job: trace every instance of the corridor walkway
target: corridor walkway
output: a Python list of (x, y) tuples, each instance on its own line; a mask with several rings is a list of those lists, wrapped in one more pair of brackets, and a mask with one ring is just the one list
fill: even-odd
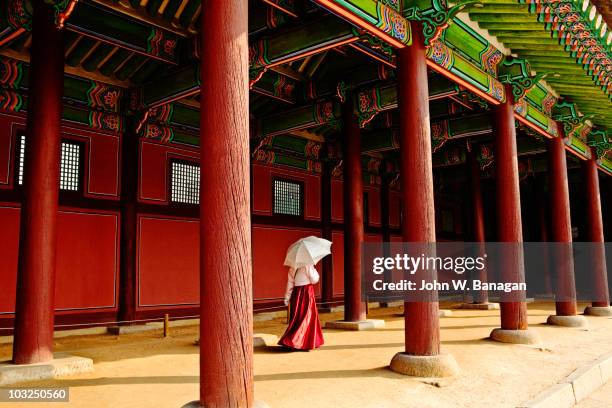
[[(274, 346), (255, 350), (255, 397), (266, 402), (273, 408), (292, 407), (324, 408), (439, 407), (514, 407), (569, 374), (576, 368), (612, 350), (612, 319), (589, 317), (590, 330), (553, 327), (543, 325), (553, 306), (541, 304), (529, 304), (529, 322), (541, 335), (545, 344), (536, 347), (495, 343), (484, 338), (500, 323), (496, 311), (453, 311), (453, 316), (441, 318), (443, 352), (450, 352), (455, 356), (462, 370), (460, 377), (449, 379), (427, 379), (406, 377), (392, 372), (386, 368), (392, 355), (403, 348), (403, 319), (398, 316), (399, 308), (371, 310), (370, 316), (387, 319), (386, 328), (368, 332), (348, 332), (324, 330), (326, 344), (319, 351), (287, 353)], [(56, 339), (56, 350), (94, 358), (96, 372), (75, 378), (43, 382), (35, 385), (70, 387), (71, 402), (61, 407), (178, 407), (198, 396), (198, 348), (193, 345), (198, 335), (196, 326), (172, 328), (171, 337), (164, 339), (159, 331), (117, 336), (87, 336)], [(285, 319), (255, 323), (255, 333), (282, 334)], [(0, 360), (10, 357), (10, 347), (3, 344), (0, 348)], [(603, 398), (597, 394), (584, 407), (598, 407), (594, 401)], [(322, 315), (324, 319), (338, 319), (340, 313)]]

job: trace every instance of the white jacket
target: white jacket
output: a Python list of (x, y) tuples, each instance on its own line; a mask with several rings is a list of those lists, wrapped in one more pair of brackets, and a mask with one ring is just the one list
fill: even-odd
[(310, 284), (314, 284), (318, 283), (319, 279), (319, 275), (316, 269), (313, 265), (308, 265), (310, 266), (300, 267), (296, 269), (290, 267), (288, 274), (288, 279), (286, 292), (284, 300), (285, 305), (288, 305), (294, 286), (304, 286)]

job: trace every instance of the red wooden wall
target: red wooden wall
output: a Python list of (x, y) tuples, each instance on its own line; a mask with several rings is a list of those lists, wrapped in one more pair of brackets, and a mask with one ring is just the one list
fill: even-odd
[[(62, 139), (83, 142), (83, 198), (79, 199), (60, 197), (60, 211), (58, 221), (58, 242), (56, 266), (56, 309), (59, 314), (77, 313), (88, 313), (94, 311), (116, 311), (118, 295), (120, 228), (120, 217), (117, 205), (120, 190), (119, 177), (119, 136), (107, 133), (98, 133), (65, 123), (62, 129)], [(18, 133), (24, 129), (24, 117), (0, 113), (0, 287), (3, 293), (0, 297), (0, 317), (11, 317), (14, 312), (19, 238), (19, 224), (21, 196), (16, 177), (16, 149)]]
[[(84, 147), (83, 191), (80, 198), (60, 198), (56, 293), (57, 314), (80, 314), (95, 312), (116, 313), (119, 299), (121, 230), (120, 193), (121, 143), (124, 136), (84, 128), (65, 122), (62, 138), (81, 141)], [(197, 208), (188, 208), (171, 203), (169, 197), (170, 163), (172, 158), (199, 163), (199, 149), (174, 146), (142, 139), (139, 148), (137, 198), (138, 204), (136, 243), (136, 308), (139, 313), (161, 313), (165, 310), (190, 309), (198, 304), (199, 288), (199, 242)], [(321, 175), (290, 168), (253, 163), (252, 168), (252, 204), (253, 222), (252, 235), (254, 298), (257, 306), (265, 307), (267, 303), (279, 304), (285, 293), (287, 268), (282, 265), (286, 249), (293, 241), (308, 235), (321, 235)], [(24, 117), (0, 112), (0, 289), (0, 317), (11, 317), (14, 309), (19, 233), (20, 189), (15, 186), (16, 153), (15, 148), (17, 133), (24, 128)], [(343, 220), (342, 180), (331, 180), (333, 294), (339, 299), (343, 293)], [(272, 212), (272, 184), (275, 177), (299, 181), (304, 184), (304, 217), (297, 219), (277, 217)], [(368, 199), (367, 241), (382, 242), (380, 189), (376, 186), (364, 186)], [(399, 196), (392, 192), (390, 202), (390, 224), (399, 227)], [(322, 292), (318, 284), (317, 295)]]

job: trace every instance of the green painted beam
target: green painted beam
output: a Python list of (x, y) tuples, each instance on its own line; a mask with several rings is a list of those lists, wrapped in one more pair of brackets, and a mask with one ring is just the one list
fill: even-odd
[(325, 50), (346, 42), (359, 39), (358, 33), (350, 24), (339, 21), (334, 15), (327, 15), (322, 18), (297, 25), (287, 30), (283, 30), (251, 41), (249, 48), (249, 61), (251, 69), (255, 69), (277, 65)]
[(523, 32), (531, 31), (542, 32), (545, 28), (544, 24), (535, 22), (531, 23), (506, 23), (502, 21), (496, 22), (483, 22), (479, 23), (479, 26), (490, 31), (525, 31)]
[[(525, 23), (529, 24), (533, 23), (534, 19), (531, 15), (527, 14), (503, 13), (474, 13), (471, 15), (471, 19), (478, 22), (479, 24), (484, 23), (498, 23), (502, 20), (504, 24), (510, 23), (523, 25)], [(487, 10), (484, 7), (483, 10)]]
[(334, 101), (330, 99), (317, 102), (314, 104), (300, 107), (268, 116), (259, 120), (258, 135), (265, 137), (278, 135), (292, 131), (306, 129), (326, 124), (332, 124), (336, 125), (340, 119), (340, 104)]
[(92, 38), (99, 41), (103, 41), (148, 57), (174, 64), (178, 63), (178, 53), (177, 49), (180, 39), (176, 34), (147, 24), (99, 5), (85, 2), (80, 2), (66, 23), (66, 29)]
[[(321, 19), (297, 26), (288, 31), (277, 32), (273, 35), (266, 36), (252, 42), (250, 46), (250, 65), (252, 70), (261, 70), (265, 67), (275, 66), (308, 55), (319, 52), (347, 41), (358, 40), (358, 33), (348, 24), (336, 21), (337, 17), (327, 16)], [(183, 68), (169, 73), (164, 77), (143, 86), (143, 102), (146, 107), (152, 107), (196, 93), (199, 87), (200, 81), (199, 75), (196, 65)], [(267, 83), (266, 75), (270, 76), (274, 75), (258, 71), (257, 76), (265, 81), (260, 88), (254, 80), (253, 89), (267, 95), (274, 95), (290, 103), (295, 103), (295, 96), (288, 96), (280, 89), (274, 90), (275, 83)]]

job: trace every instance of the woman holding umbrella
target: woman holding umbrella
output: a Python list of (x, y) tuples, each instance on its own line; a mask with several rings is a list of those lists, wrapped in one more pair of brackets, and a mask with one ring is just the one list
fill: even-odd
[(284, 264), (289, 267), (287, 288), (284, 300), (285, 305), (290, 305), (290, 313), (288, 327), (279, 341), (279, 345), (298, 350), (310, 350), (320, 347), (324, 342), (318, 315), (314, 290), (314, 286), (319, 280), (319, 275), (314, 265), (330, 253), (331, 242), (314, 236), (310, 236), (299, 240), (289, 247)]

